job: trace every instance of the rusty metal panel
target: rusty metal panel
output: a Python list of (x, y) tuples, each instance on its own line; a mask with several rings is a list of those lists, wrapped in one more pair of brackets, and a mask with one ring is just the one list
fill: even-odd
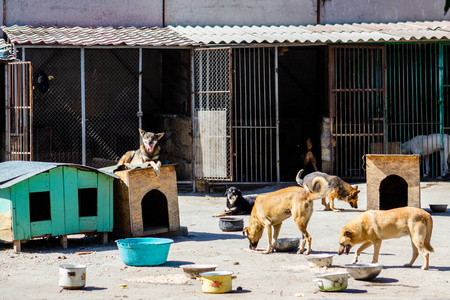
[(7, 73), (6, 71), (7, 81), (6, 110), (6, 160), (16, 160), (31, 161), (33, 158), (33, 120), (32, 73), (32, 67), (31, 62), (20, 62), (18, 63), (7, 63)]

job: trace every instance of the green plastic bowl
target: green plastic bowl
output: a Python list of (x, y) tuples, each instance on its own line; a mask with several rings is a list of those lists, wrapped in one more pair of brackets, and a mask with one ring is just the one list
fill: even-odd
[(170, 246), (173, 242), (173, 239), (161, 238), (128, 238), (126, 239), (121, 239), (116, 241), (121, 259), (126, 265), (135, 266), (151, 266), (164, 264), (167, 260)]

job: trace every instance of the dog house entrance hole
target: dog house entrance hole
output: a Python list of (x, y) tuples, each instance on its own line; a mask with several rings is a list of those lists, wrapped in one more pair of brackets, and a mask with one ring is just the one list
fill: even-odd
[(142, 208), (142, 212), (143, 226), (144, 231), (157, 229), (164, 228), (169, 228), (168, 203), (166, 198), (164, 194), (157, 190), (152, 190), (143, 197), (141, 204)]
[(97, 216), (97, 189), (95, 188), (87, 188), (85, 189), (79, 189), (78, 191), (79, 207), (79, 217), (82, 217)]
[(30, 222), (35, 222), (40, 221), (51, 220), (50, 192), (48, 191), (44, 192), (34, 192), (29, 194), (30, 214)]
[(381, 182), (379, 191), (380, 195), (380, 210), (386, 210), (401, 207), (408, 206), (408, 185), (406, 181), (402, 177), (395, 175), (388, 176)]

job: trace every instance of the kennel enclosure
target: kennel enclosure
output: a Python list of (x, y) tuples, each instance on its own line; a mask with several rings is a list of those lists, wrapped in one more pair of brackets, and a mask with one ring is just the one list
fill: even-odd
[(172, 234), (180, 232), (180, 224), (178, 198), (176, 175), (176, 166), (172, 164), (160, 166), (160, 174), (156, 175), (152, 167), (138, 167), (128, 170), (117, 171), (115, 172), (120, 178), (114, 182), (114, 234), (125, 237), (138, 237), (162, 234)]
[(63, 247), (67, 249), (67, 235), (80, 233), (93, 232), (103, 233), (103, 243), (107, 242), (108, 235), (113, 229), (113, 179), (118, 176), (89, 167), (72, 164), (17, 161), (0, 163), (0, 240), (13, 243), (15, 251), (20, 252), (21, 242), (42, 236), (59, 236)]

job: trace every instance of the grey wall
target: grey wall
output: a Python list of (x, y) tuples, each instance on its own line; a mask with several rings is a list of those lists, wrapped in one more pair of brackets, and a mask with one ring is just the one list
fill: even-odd
[(199, 26), (212, 25), (286, 25), (290, 24), (301, 25), (316, 23), (316, 6), (317, 0), (218, 0), (214, 1), (210, 0), (166, 0), (166, 8), (165, 21), (166, 25), (199, 25)]
[[(0, 5), (2, 13), (3, 24), (10, 25), (54, 25), (61, 26), (65, 25), (70, 26), (162, 26), (162, 0), (58, 0), (13, 0), (15, 1), (2, 0)], [(6, 5), (6, 14), (3, 13), (3, 5)]]
[(450, 20), (450, 12), (444, 18), (444, 4), (445, 0), (325, 0), (321, 6), (321, 23), (324, 24), (363, 22), (371, 22), (384, 23), (391, 22), (414, 21), (444, 20)]

